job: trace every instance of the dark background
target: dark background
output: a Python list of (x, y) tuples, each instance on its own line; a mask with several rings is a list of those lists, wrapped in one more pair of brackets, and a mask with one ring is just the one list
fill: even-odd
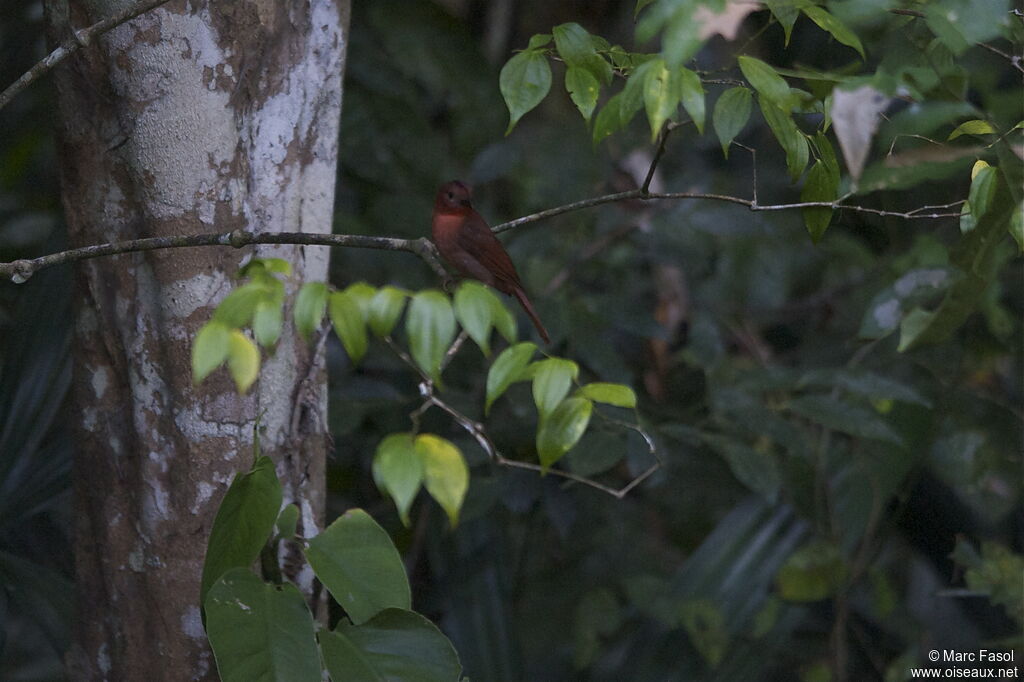
[[(606, 205), (519, 228), (502, 236), (554, 340), (555, 353), (579, 361), (585, 378), (631, 384), (665, 467), (623, 501), (561, 480), (496, 467), (449, 421), (431, 412), (423, 426), (460, 444), (474, 471), (460, 528), (451, 533), (439, 508), (422, 496), (407, 530), (374, 486), (369, 465), (376, 445), (386, 433), (405, 430), (417, 397), (414, 377), (379, 346), (353, 371), (340, 347), (330, 346), (332, 457), (329, 464), (329, 519), (351, 506), (364, 506), (392, 532), (412, 573), (414, 604), (451, 636), (472, 680), (825, 679), (840, 636), (852, 679), (899, 679), (932, 648), (965, 650), (1019, 643), (1022, 535), (1021, 476), (1021, 260), (1007, 238), (982, 307), (948, 343), (898, 354), (895, 335), (868, 343), (857, 335), (874, 296), (914, 268), (942, 265), (960, 235), (956, 219), (912, 221), (840, 212), (820, 244), (812, 245), (798, 212), (758, 213), (720, 202)], [(570, 20), (633, 51), (632, 2), (440, 2), (354, 2), (344, 98), (335, 232), (411, 237), (427, 234), (433, 194), (441, 182), (458, 177), (473, 185), (476, 207), (493, 223), (590, 196), (628, 188), (653, 153), (643, 116), (595, 150), (582, 120), (563, 91), (558, 63), (551, 95), (506, 138), (507, 113), (497, 86), (500, 66), (533, 35)], [(70, 448), (61, 409), (68, 378), (69, 273), (63, 267), (37, 275), (27, 284), (0, 286), (0, 679), (60, 679), (60, 658), (68, 642), (72, 580), (68, 532)], [(62, 242), (52, 84), (44, 78), (0, 112), (0, 261), (58, 250)], [(854, 55), (802, 18), (787, 49), (780, 28), (761, 11), (748, 17), (735, 43), (714, 38), (696, 59), (698, 68), (736, 79), (735, 51), (741, 47), (774, 65), (841, 69)], [(726, 162), (710, 126), (703, 137), (689, 126), (674, 132), (660, 167), (665, 189), (751, 196), (751, 158), (735, 148)], [(565, 465), (619, 486), (650, 464), (642, 440), (600, 417)], [(1009, 126), (1021, 118), (1020, 75), (995, 54), (975, 48), (960, 58), (962, 96)], [(0, 86), (5, 86), (45, 54), (40, 2), (7, 0), (0, 7)], [(331, 281), (421, 288), (438, 284), (411, 254), (335, 249)], [(506, 456), (531, 458), (533, 414), (527, 386), (519, 385), (497, 404), (487, 426)], [(757, 114), (738, 139), (758, 150), (759, 198), (764, 204), (799, 200), (799, 189), (787, 183), (782, 152)], [(896, 211), (967, 197), (970, 162), (958, 172), (902, 190), (854, 198), (863, 204)], [(792, 400), (838, 400), (850, 421), (881, 418), (898, 437), (889, 441), (857, 435), (857, 427), (830, 429), (787, 408)], [(889, 36), (883, 7), (852, 17), (869, 53), (868, 73), (901, 43), (928, 36), (920, 24)], [(479, 411), (487, 363), (473, 348), (448, 370), (449, 400), (472, 414)], [(949, 558), (959, 538), (978, 551), (987, 540), (1017, 556), (984, 553), (993, 588), (966, 587), (964, 569)], [(913, 400), (860, 393), (834, 378), (845, 370), (898, 380)], [(785, 599), (783, 564), (797, 587), (825, 586), (822, 599)], [(902, 101), (886, 113), (924, 130), (910, 102)], [(869, 162), (886, 153), (884, 124)], [(943, 140), (954, 122), (922, 132)], [(710, 108), (724, 86), (708, 86)]]

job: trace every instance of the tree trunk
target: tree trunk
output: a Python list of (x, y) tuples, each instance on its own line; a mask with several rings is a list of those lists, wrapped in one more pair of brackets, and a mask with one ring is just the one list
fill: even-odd
[[(274, 459), (285, 486), (285, 498), (302, 509), (300, 534), (313, 535), (322, 524), (326, 438), (326, 398), (323, 353), (299, 340), (288, 323), (273, 358), (266, 358), (258, 383), (248, 395), (239, 397), (225, 371), (218, 371), (198, 387), (192, 385), (189, 357), (193, 336), (233, 285), (232, 272), (255, 251), (216, 247), (157, 251), (86, 261), (76, 271), (73, 401), (78, 435), (74, 472), (78, 606), (75, 639), (67, 661), (72, 679), (107, 680), (217, 679), (201, 621), (198, 597), (202, 562), (213, 515), (232, 476), (252, 464), (254, 426), (259, 423), (261, 451)], [(70, 241), (75, 246), (130, 238), (232, 230), (331, 232), (343, 66), (349, 10), (348, 0), (308, 0), (301, 2), (174, 0), (108, 33), (58, 69), (62, 187)], [(108, 15), (123, 2), (46, 0), (51, 39), (57, 40)], [(285, 257), (296, 268), (290, 291), (301, 281), (327, 279), (326, 248), (258, 247), (257, 255)], [(280, 557), (286, 573), (309, 593), (313, 575), (298, 554)]]

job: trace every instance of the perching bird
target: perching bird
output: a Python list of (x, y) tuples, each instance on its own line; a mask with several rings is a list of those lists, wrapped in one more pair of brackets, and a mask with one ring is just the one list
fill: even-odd
[(432, 237), (442, 257), (462, 274), (480, 281), (506, 294), (514, 296), (520, 303), (531, 320), (545, 343), (550, 343), (549, 337), (525, 292), (514, 265), (509, 256), (482, 216), (472, 207), (470, 189), (460, 181), (451, 181), (441, 186), (436, 196), (432, 222)]

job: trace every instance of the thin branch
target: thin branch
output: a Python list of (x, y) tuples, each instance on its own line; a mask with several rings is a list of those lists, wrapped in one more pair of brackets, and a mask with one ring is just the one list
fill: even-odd
[(644, 195), (648, 194), (658, 164), (664, 153), (669, 135), (673, 130), (684, 124), (667, 121), (663, 126), (659, 134), (657, 148), (641, 187), (641, 191)]
[(923, 18), (926, 16), (923, 12), (915, 10), (907, 9), (890, 9), (889, 12), (893, 14), (913, 17), (918, 18)]
[(979, 46), (1009, 61), (1012, 66), (1020, 72), (1024, 73), (1024, 66), (1022, 66), (1022, 60), (1021, 56), (1009, 54), (987, 43), (978, 43)]
[(0, 109), (4, 108), (11, 100), (32, 83), (48, 73), (74, 53), (81, 49), (90, 45), (95, 38), (126, 22), (163, 4), (169, 0), (143, 0), (127, 7), (109, 17), (81, 30), (71, 30), (71, 36), (42, 60), (33, 66), (0, 94)]
[[(422, 415), (432, 407), (437, 407), (446, 413), (474, 439), (492, 461), (501, 466), (530, 470), (563, 478), (594, 488), (617, 498), (622, 499), (662, 466), (653, 439), (639, 426), (608, 417), (597, 410), (598, 415), (610, 421), (637, 432), (644, 440), (655, 461), (650, 467), (621, 488), (617, 489), (564, 470), (543, 467), (538, 464), (507, 459), (501, 454), (482, 424), (473, 420), (435, 395), (433, 382), (412, 359), (391, 337), (387, 336), (383, 339), (397, 356), (421, 376), (419, 391), (424, 400), (421, 405), (410, 413), (414, 433), (418, 433)], [(463, 331), (444, 355), (449, 360), (462, 347), (468, 335)]]
[(427, 238), (405, 239), (357, 235), (281, 232), (254, 233), (240, 230), (229, 232), (145, 238), (96, 245), (67, 250), (32, 259), (23, 259), (7, 263), (0, 263), (0, 277), (8, 278), (17, 283), (23, 283), (38, 270), (66, 263), (106, 256), (170, 248), (213, 246), (227, 246), (238, 248), (255, 244), (288, 244), (338, 246), (409, 252), (419, 256), (439, 277), (448, 278), (447, 272), (441, 263), (435, 247)]

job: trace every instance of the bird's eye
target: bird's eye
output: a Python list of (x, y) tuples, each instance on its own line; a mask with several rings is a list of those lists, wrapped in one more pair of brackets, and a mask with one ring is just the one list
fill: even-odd
[(454, 194), (452, 192), (448, 192), (447, 194), (447, 198), (449, 199), (453, 199), (454, 198)]

